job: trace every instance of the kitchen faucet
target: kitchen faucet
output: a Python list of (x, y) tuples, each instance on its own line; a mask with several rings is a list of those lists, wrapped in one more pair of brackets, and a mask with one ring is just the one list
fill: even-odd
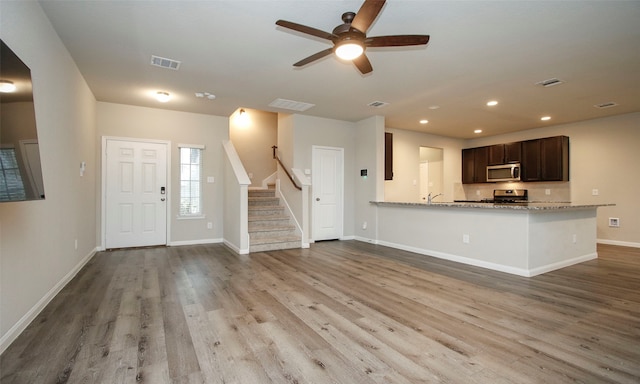
[(427, 204), (431, 204), (433, 199), (434, 199), (439, 196), (444, 195), (441, 193), (434, 196), (433, 197), (431, 193), (429, 193), (428, 196), (427, 200)]

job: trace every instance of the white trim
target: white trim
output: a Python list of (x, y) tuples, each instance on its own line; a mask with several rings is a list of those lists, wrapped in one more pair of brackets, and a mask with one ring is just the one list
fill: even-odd
[(600, 244), (612, 245), (621, 246), (627, 247), (640, 248), (640, 243), (636, 242), (630, 242), (613, 240), (601, 239), (597, 239), (596, 242)]
[(179, 148), (191, 148), (204, 150), (206, 149), (205, 145), (199, 144), (180, 144), (181, 143), (177, 144), (178, 149)]
[(226, 240), (223, 241), (224, 245), (225, 245), (230, 248), (236, 253), (242, 255), (249, 254), (249, 248), (245, 249), (242, 249), (242, 250), (230, 242)]
[(76, 275), (93, 257), (97, 253), (97, 248), (95, 248), (87, 255), (56, 284), (17, 322), (0, 338), (0, 355), (4, 352), (27, 327), (42, 311), (51, 301)]
[(106, 174), (107, 170), (106, 157), (106, 149), (107, 141), (143, 142), (144, 143), (163, 144), (167, 146), (166, 157), (166, 171), (167, 175), (166, 196), (166, 244), (170, 244), (171, 224), (170, 216), (171, 208), (171, 186), (172, 182), (171, 175), (171, 156), (172, 150), (171, 141), (163, 140), (148, 139), (124, 137), (102, 136), (101, 161), (101, 236), (100, 243), (98, 247), (99, 250), (106, 250)]
[(197, 245), (214, 244), (218, 243), (222, 243), (225, 241), (221, 238), (217, 238), (219, 239), (201, 239), (195, 240), (175, 241), (167, 244), (167, 246), (172, 247), (180, 246)]

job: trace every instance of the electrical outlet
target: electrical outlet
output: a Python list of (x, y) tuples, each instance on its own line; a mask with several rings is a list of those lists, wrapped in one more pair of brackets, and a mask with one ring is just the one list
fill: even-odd
[(212, 222), (207, 222), (207, 229), (213, 229), (213, 225)]
[(620, 225), (620, 219), (618, 218), (609, 218), (609, 227), (619, 227)]
[(572, 236), (572, 241), (575, 245), (577, 242), (577, 236), (578, 235), (574, 234)]
[(367, 223), (365, 220), (362, 225), (362, 229), (365, 230), (367, 229)]
[(551, 195), (551, 189), (545, 189), (545, 195)]
[(592, 189), (592, 195), (595, 196), (599, 195), (599, 190), (597, 189)]
[(78, 248), (78, 241), (79, 240), (75, 239), (75, 244), (74, 245), (76, 251)]
[(470, 243), (470, 236), (467, 234), (463, 234), (463, 240), (462, 238), (463, 243), (467, 244)]

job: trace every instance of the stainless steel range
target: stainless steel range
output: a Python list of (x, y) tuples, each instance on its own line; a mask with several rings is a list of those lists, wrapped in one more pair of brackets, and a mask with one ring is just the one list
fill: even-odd
[(499, 190), (494, 190), (493, 195), (493, 203), (496, 204), (528, 203), (528, 190), (524, 189), (501, 189)]

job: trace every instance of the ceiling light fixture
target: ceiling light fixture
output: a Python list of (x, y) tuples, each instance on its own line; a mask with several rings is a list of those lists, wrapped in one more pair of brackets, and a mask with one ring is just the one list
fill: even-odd
[(498, 101), (494, 100), (490, 101), (485, 104), (488, 106), (494, 106), (498, 104)]
[(545, 121), (547, 121), (551, 119), (551, 117), (549, 116), (544, 116), (540, 118), (540, 120)]
[(484, 132), (480, 129), (476, 129), (475, 131), (474, 129), (474, 133), (478, 134)]
[(423, 119), (418, 122), (421, 124), (427, 124), (428, 122), (428, 120), (427, 119)]
[(343, 60), (350, 61), (355, 59), (362, 55), (364, 51), (364, 47), (362, 41), (352, 39), (348, 37), (336, 44), (335, 53), (339, 58)]
[(15, 91), (16, 89), (16, 87), (12, 81), (4, 80), (0, 80), (0, 92), (5, 93), (10, 93)]
[(171, 97), (171, 95), (167, 92), (160, 91), (156, 93), (156, 99), (160, 102), (164, 103), (169, 101)]
[(242, 127), (246, 127), (249, 123), (249, 117), (247, 113), (244, 109), (240, 109), (235, 119), (235, 123), (240, 126)]

